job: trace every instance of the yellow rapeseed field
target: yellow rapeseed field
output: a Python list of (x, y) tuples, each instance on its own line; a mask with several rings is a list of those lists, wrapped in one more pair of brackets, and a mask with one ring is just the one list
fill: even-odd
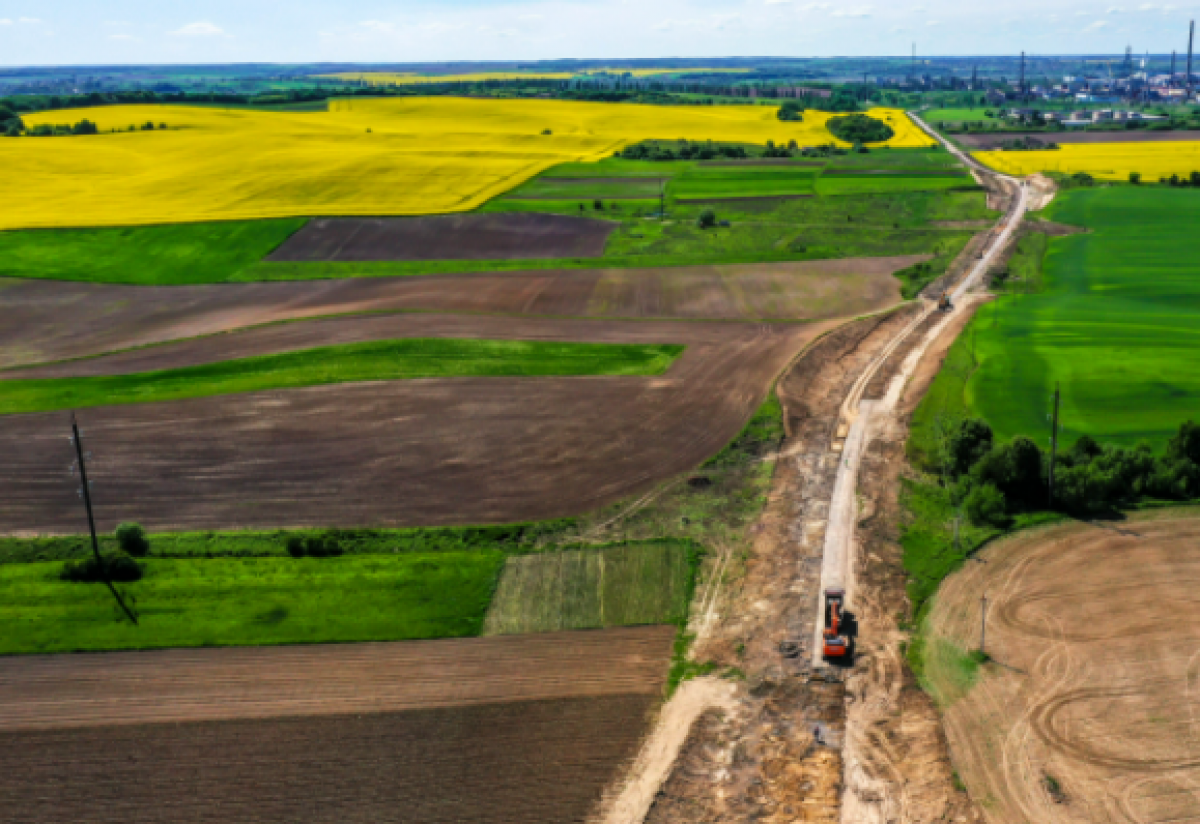
[[(314, 215), (396, 215), (440, 213), (469, 210), (559, 162), (600, 159), (637, 140), (683, 138), (762, 143), (769, 139), (810, 145), (832, 142), (822, 114), (810, 111), (800, 123), (779, 122), (772, 106), (657, 107), (544, 100), (480, 100), (436, 97), (333, 101), (329, 112), (272, 112), (177, 106), (119, 106), (56, 111), (27, 116), (26, 124), (71, 123), (88, 117), (104, 132), (150, 121), (167, 124), (168, 129), (69, 137), (0, 139), (0, 229), (141, 224)], [(899, 110), (874, 110), (897, 129), (892, 145), (925, 145), (929, 141)]]
[(348, 72), (314, 75), (319, 78), (366, 82), (370, 84), (409, 84), (472, 81), (538, 79), (564, 80), (583, 75), (604, 72), (616, 74), (630, 74), (635, 77), (645, 77), (666, 74), (695, 73), (707, 73), (742, 74), (751, 71), (745, 68), (704, 68), (670, 69), (658, 68), (654, 69), (590, 69), (577, 72), (485, 72), (449, 75), (425, 75), (409, 72), (400, 73), (380, 72), (352, 73)]
[(1155, 182), (1174, 173), (1185, 177), (1195, 170), (1200, 170), (1200, 142), (1168, 142), (1103, 143), (1099, 144), (1062, 144), (1058, 150), (1024, 152), (1016, 151), (995, 151), (974, 153), (977, 159), (1000, 172), (1017, 175), (1048, 171), (1071, 174), (1081, 172), (1106, 180), (1127, 180), (1131, 172), (1139, 173), (1144, 182)]

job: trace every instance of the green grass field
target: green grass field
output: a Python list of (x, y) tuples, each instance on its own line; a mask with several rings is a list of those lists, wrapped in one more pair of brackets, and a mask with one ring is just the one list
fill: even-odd
[(669, 193), (672, 197), (685, 199), (739, 197), (764, 197), (786, 195), (811, 194), (816, 173), (821, 171), (817, 168), (782, 166), (716, 167), (695, 165), (673, 179), (669, 187)]
[(664, 373), (684, 349), (676, 345), (609, 344), (455, 339), (402, 339), (340, 345), (238, 359), (175, 369), (110, 376), (0, 380), (0, 415), (94, 406), (144, 403), (346, 382), (441, 377), (586, 375), (656, 375)]
[(140, 618), (138, 627), (117, 619), (113, 598), (102, 585), (63, 582), (58, 579), (59, 563), (0, 564), (0, 654), (61, 652), (149, 648), (391, 640), (478, 635), (505, 556), (499, 551), (349, 556), (333, 558), (149, 559), (143, 580), (121, 587), (135, 599)]
[(661, 186), (657, 179), (619, 178), (595, 178), (586, 182), (574, 181), (562, 181), (551, 178), (536, 178), (506, 195), (506, 201), (521, 200), (570, 200), (583, 201), (597, 199), (653, 199), (659, 197)]
[(883, 194), (907, 191), (951, 190), (955, 189), (974, 188), (974, 183), (969, 177), (894, 175), (854, 175), (828, 176), (824, 175), (815, 182), (815, 191), (822, 196), (836, 196), (870, 194)]
[(985, 111), (996, 111), (998, 107), (989, 107), (981, 106), (975, 109), (959, 108), (948, 108), (932, 109), (921, 113), (921, 118), (931, 125), (937, 122), (960, 122), (993, 121), (996, 119), (985, 117)]
[(687, 545), (669, 542), (514, 556), (507, 560), (485, 622), (485, 634), (512, 634), (646, 624), (679, 623), (686, 618), (692, 572)]
[(306, 219), (180, 224), (124, 228), (13, 231), (0, 232), (0, 276), (99, 282), (146, 284), (182, 284), (215, 282), (234, 279), (238, 272), (257, 263), (306, 223)]
[(1090, 233), (1051, 239), (1045, 256), (1042, 291), (1032, 294), (1010, 294), (983, 308), (957, 343), (914, 420), (914, 427), (928, 426), (937, 414), (972, 414), (987, 418), (1001, 439), (1024, 433), (1045, 446), (1049, 433), (1047, 415), (1055, 383), (1061, 384), (1063, 437), (1068, 443), (1085, 433), (1103, 442), (1130, 444), (1146, 438), (1157, 448), (1200, 408), (1200, 274), (1196, 269), (1192, 238), (1200, 213), (1200, 192), (1168, 188), (1108, 187), (1065, 191), (1052, 203), (1047, 216), (1058, 222), (1089, 227)]

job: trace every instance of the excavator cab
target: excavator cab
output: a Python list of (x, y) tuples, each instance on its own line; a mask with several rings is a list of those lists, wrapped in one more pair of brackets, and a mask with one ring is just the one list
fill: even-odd
[(849, 653), (849, 642), (843, 632), (843, 607), (845, 595), (844, 590), (831, 588), (825, 591), (825, 627), (823, 631), (823, 656), (827, 659), (844, 659)]
[(952, 311), (953, 307), (949, 292), (943, 292), (938, 301), (938, 308), (940, 311), (947, 312)]

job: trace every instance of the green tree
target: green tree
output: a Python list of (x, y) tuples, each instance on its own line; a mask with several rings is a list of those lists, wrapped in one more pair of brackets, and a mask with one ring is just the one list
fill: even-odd
[(715, 212), (711, 209), (704, 209), (697, 218), (697, 224), (700, 229), (708, 229), (713, 228), (716, 224), (716, 217)]
[(120, 524), (115, 531), (115, 537), (120, 548), (125, 552), (134, 557), (143, 557), (150, 551), (150, 541), (144, 528), (136, 522), (126, 522)]
[(992, 484), (988, 483), (974, 487), (968, 495), (965, 502), (967, 514), (971, 521), (978, 525), (1005, 528), (1012, 522), (1007, 512), (1007, 506), (1005, 496)]
[(1129, 183), (1136, 185), (1140, 184), (1141, 180), (1141, 175), (1137, 172), (1129, 172)]

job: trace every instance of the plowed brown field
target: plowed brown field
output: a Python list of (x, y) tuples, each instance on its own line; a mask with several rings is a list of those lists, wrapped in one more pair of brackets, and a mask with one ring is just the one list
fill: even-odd
[(415, 824), (554, 824), (584, 821), (619, 766), (632, 758), (663, 684), (675, 630), (670, 626), (506, 638), (264, 649), (232, 649), (0, 659), (0, 819), (6, 822), (189, 823), (411, 822)]
[(282, 320), (345, 313), (409, 309), (450, 312), (621, 319), (814, 320), (861, 315), (891, 306), (900, 301), (899, 284), (891, 273), (925, 259), (925, 255), (758, 264), (629, 269), (561, 270), (456, 275), (155, 287), (28, 280), (0, 279), (0, 301), (5, 321), (0, 327), (0, 367), (75, 357)]
[(270, 255), (267, 260), (284, 261), (398, 261), (596, 257), (603, 253), (609, 235), (620, 225), (616, 222), (552, 214), (517, 213), (445, 215), (409, 218), (327, 218), (311, 220)]
[[(353, 340), (394, 337), (460, 337), (682, 343), (688, 348), (666, 375), (658, 377), (468, 378), (357, 383), (83, 410), (79, 415), (95, 459), (90, 471), (101, 530), (133, 518), (152, 529), (204, 529), (283, 526), (477, 524), (557, 517), (583, 512), (646, 489), (707, 459), (737, 433), (788, 361), (830, 324), (778, 325), (568, 321), (402, 314), (282, 324), (53, 367), (53, 372), (79, 374), (170, 366)], [(77, 532), (82, 526), (74, 485), (64, 471), (71, 461), (63, 412), (0, 417), (0, 452), (6, 459), (0, 478), (0, 532)]]
[[(930, 615), (927, 673), (949, 708), (944, 716), (956, 766), (989, 822), (1187, 822), (1200, 820), (1200, 606), (1195, 593), (1200, 582), (1200, 515), (1193, 509), (1137, 517), (1120, 524), (1070, 524), (1022, 535), (988, 548), (942, 586)], [(978, 647), (982, 594), (988, 597), (987, 649), (995, 662), (983, 665), (974, 684), (962, 675), (961, 651)]]
[(387, 643), (172, 650), (82, 655), (0, 657), (0, 733), (59, 728), (364, 713), (619, 694), (660, 694), (675, 633), (670, 625), (478, 638)]

